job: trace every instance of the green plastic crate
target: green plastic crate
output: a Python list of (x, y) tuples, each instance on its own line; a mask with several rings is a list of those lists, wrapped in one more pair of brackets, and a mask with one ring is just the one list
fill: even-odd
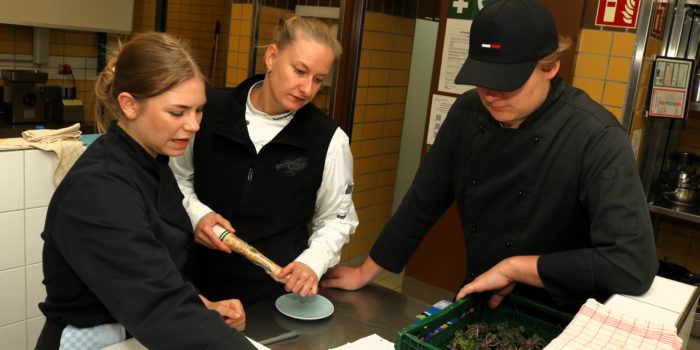
[[(492, 323), (508, 322), (512, 327), (523, 326), (528, 337), (536, 334), (548, 342), (557, 337), (571, 320), (574, 316), (516, 295), (509, 296), (494, 311), (487, 306), (488, 298), (483, 295), (471, 295), (453, 303), (444, 309), (426, 318), (399, 331), (395, 344), (395, 348), (401, 350), (416, 350), (420, 349), (439, 350), (445, 349), (454, 337), (456, 331), (465, 329), (469, 324), (481, 321)], [(443, 330), (424, 339), (442, 325)], [(448, 325), (448, 321), (454, 321)]]

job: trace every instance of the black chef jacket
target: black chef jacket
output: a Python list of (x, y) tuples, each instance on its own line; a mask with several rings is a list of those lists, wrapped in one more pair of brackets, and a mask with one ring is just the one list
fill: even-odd
[(47, 297), (39, 306), (48, 320), (39, 342), (38, 349), (58, 349), (57, 338), (44, 335), (51, 325), (60, 330), (67, 324), (80, 328), (115, 322), (122, 324), (128, 332), (150, 349), (255, 349), (242, 334), (228, 327), (218, 313), (205, 308), (192, 285), (183, 278), (182, 272), (193, 237), (188, 217), (181, 203), (182, 196), (168, 164), (168, 157), (160, 155), (154, 159), (115, 123), (107, 133), (98, 138), (77, 161), (57, 189), (50, 202), (44, 232), (43, 268)]
[(400, 271), (432, 225), (454, 200), (457, 204), (467, 251), (467, 268), (475, 277), (509, 256), (540, 255), (537, 268), (548, 294), (562, 305), (581, 304), (588, 297), (603, 297), (612, 293), (640, 294), (649, 289), (657, 268), (654, 238), (647, 206), (627, 134), (612, 115), (580, 90), (569, 86), (556, 77), (545, 102), (516, 129), (501, 128), (483, 106), (475, 90), (465, 93), (454, 103), (432, 146), (427, 153), (405, 198), (386, 226), (370, 253), (374, 261), (390, 271)]

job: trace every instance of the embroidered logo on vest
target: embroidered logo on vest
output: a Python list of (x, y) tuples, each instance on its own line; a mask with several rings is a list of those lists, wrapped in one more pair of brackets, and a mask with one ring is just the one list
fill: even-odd
[(281, 163), (275, 165), (275, 169), (281, 172), (285, 175), (290, 177), (295, 175), (299, 172), (307, 167), (308, 159), (305, 157), (299, 157), (293, 158), (288, 159)]

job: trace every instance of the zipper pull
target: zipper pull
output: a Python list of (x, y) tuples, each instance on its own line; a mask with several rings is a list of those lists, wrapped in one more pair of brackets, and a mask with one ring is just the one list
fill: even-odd
[(253, 173), (253, 169), (251, 166), (249, 169), (247, 178), (248, 182), (252, 182)]

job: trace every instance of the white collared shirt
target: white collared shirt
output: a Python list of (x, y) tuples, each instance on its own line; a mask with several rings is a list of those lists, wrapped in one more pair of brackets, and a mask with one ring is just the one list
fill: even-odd
[[(349, 186), (353, 186), (353, 161), (348, 137), (342, 129), (337, 128), (329, 144), (325, 161), (322, 181), (316, 196), (315, 210), (311, 224), (312, 232), (308, 241), (309, 246), (295, 260), (308, 265), (317, 275), (319, 280), (329, 267), (336, 265), (340, 260), (340, 253), (343, 245), (349, 242), (349, 236), (354, 233), (359, 222), (352, 199), (352, 193), (346, 193)], [(194, 228), (202, 217), (213, 211), (198, 199), (194, 189), (193, 140), (192, 138), (183, 156), (171, 158), (170, 164), (184, 197), (183, 202)], [(255, 109), (250, 101), (249, 91), (245, 115), (249, 135), (258, 153), (268, 143), (293, 119), (293, 113), (271, 116)], [(251, 89), (255, 89), (259, 84), (255, 84)]]

